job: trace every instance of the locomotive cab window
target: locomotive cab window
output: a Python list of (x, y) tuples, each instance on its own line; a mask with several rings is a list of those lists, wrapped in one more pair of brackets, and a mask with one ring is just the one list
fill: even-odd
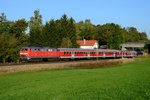
[(26, 49), (22, 49), (21, 51), (28, 51), (27, 47)]

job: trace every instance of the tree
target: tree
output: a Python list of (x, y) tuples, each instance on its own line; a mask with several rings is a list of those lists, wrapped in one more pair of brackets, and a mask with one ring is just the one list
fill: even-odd
[(96, 37), (96, 33), (95, 35), (96, 31), (95, 27), (88, 18), (87, 20), (86, 18), (85, 22), (81, 21), (78, 23), (76, 23), (77, 37), (79, 39), (86, 39), (90, 40), (91, 39), (95, 39)]
[(67, 15), (63, 15), (60, 20), (60, 29), (61, 31), (60, 32), (63, 40), (63, 38), (69, 38), (70, 42), (70, 44), (73, 44), (71, 45), (70, 46), (68, 41), (68, 45), (69, 49), (71, 47), (77, 47), (76, 40), (76, 31), (75, 22), (73, 18), (69, 18), (71, 19), (67, 18)]
[(124, 39), (122, 32), (123, 32), (122, 28), (118, 25), (113, 23), (109, 23), (102, 25), (98, 25), (96, 31), (97, 29), (96, 33), (97, 31), (97, 39), (99, 40), (100, 44), (104, 45), (104, 44), (108, 46), (108, 48), (115, 49), (119, 49), (120, 46), (119, 46), (123, 41), (124, 40), (123, 37)]
[(16, 21), (12, 24), (11, 28), (10, 33), (15, 34), (15, 37), (18, 38), (22, 35), (26, 33), (25, 32), (27, 28), (28, 24), (25, 19), (20, 19)]
[(140, 37), (140, 41), (143, 41), (144, 42), (148, 40), (147, 34), (145, 32), (141, 32), (140, 34), (139, 32)]
[[(21, 19), (17, 21), (13, 22), (15, 21), (8, 21), (5, 15), (5, 18), (2, 17), (3, 20), (1, 20), (0, 25), (0, 48), (1, 46), (0, 51), (0, 62), (16, 62), (19, 58), (19, 51), (22, 46), (24, 46), (28, 39), (28, 37), (25, 33), (25, 31), (28, 25), (26, 21), (24, 20), (26, 19)], [(4, 14), (3, 15), (4, 17)]]
[[(69, 47), (74, 47), (74, 48), (79, 46), (77, 45), (76, 41), (77, 37), (76, 39), (76, 33), (75, 20), (72, 18), (70, 18), (69, 21), (70, 33), (67, 37), (69, 38), (68, 43), (69, 44), (68, 47), (71, 46)], [(70, 43), (69, 41), (70, 39)]]
[(139, 33), (135, 27), (129, 27), (127, 28), (128, 36), (128, 42), (139, 42), (140, 39), (139, 34)]
[(59, 47), (60, 47), (60, 45), (62, 40), (62, 36), (60, 35), (62, 35), (60, 31), (60, 21), (56, 20), (56, 21), (53, 19), (48, 22), (46, 22), (45, 26), (43, 28), (43, 45), (45, 46), (56, 47), (54, 48)]
[(64, 48), (68, 48), (72, 46), (72, 44), (71, 40), (67, 37), (68, 38), (63, 38), (61, 44), (61, 46), (59, 47)]
[(43, 29), (42, 21), (42, 17), (39, 12), (39, 10), (35, 10), (34, 12), (34, 16), (30, 18), (29, 26), (30, 30), (30, 38), (29, 39), (30, 45), (39, 46), (43, 45), (42, 44), (42, 37), (41, 39), (42, 35), (42, 27)]
[(4, 62), (2, 63), (8, 62), (12, 62), (17, 60), (19, 58), (17, 57), (15, 52), (16, 52), (17, 43), (17, 39), (15, 37), (8, 34), (3, 33), (1, 34), (0, 35), (0, 48), (1, 46), (0, 51), (0, 62)]

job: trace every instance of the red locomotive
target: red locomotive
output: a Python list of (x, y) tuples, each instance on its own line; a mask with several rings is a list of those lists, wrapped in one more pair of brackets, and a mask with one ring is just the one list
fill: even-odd
[(25, 47), (20, 50), (20, 58), (22, 61), (25, 60), (29, 61), (32, 60), (40, 60), (42, 59), (43, 61), (47, 61), (47, 60), (52, 58), (67, 59), (88, 58), (86, 59), (95, 58), (115, 58), (128, 57), (132, 57), (136, 56), (136, 52), (132, 51), (123, 51), (117, 50), (101, 49), (82, 49), (76, 48), (78, 49), (74, 48), (58, 48), (42, 47)]

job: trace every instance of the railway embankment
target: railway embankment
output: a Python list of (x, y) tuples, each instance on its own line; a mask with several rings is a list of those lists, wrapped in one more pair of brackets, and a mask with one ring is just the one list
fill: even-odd
[(61, 62), (57, 62), (41, 63), (33, 64), (31, 63), (27, 64), (11, 65), (0, 66), (0, 75), (4, 75), (6, 74), (20, 72), (24, 72), (29, 71), (27, 72), (34, 71), (46, 70), (53, 69), (66, 69), (81, 68), (95, 68), (108, 67), (114, 65), (128, 63), (135, 61), (136, 58), (124, 58), (120, 59), (109, 59), (101, 60), (103, 59), (97, 60), (91, 60), (81, 61), (77, 61)]

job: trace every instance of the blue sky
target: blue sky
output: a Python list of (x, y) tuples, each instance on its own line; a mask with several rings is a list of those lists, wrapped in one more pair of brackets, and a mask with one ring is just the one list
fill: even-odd
[(0, 5), (0, 13), (4, 12), (7, 17), (8, 20), (14, 20), (14, 21), (19, 19), (24, 18), (28, 21), (29, 21), (30, 17), (34, 15), (34, 10), (39, 9), (43, 19), (43, 22), (49, 21), (51, 18), (58, 19), (64, 14), (68, 14), (68, 17), (73, 17), (77, 22), (82, 20), (89, 19), (90, 19), (92, 23), (97, 25), (98, 24), (112, 23), (112, 22), (120, 25), (123, 27), (132, 27), (130, 26), (136, 27), (138, 31), (147, 33), (149, 38), (150, 38), (150, 0), (1, 0)]

